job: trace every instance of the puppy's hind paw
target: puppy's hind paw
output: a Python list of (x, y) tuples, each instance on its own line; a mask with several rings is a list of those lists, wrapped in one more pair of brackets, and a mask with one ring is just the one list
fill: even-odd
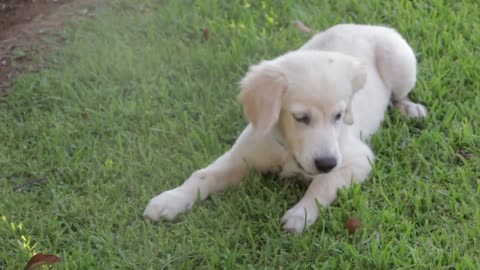
[(427, 115), (427, 111), (426, 107), (418, 103), (413, 102), (408, 98), (403, 98), (403, 99), (396, 101), (393, 102), (394, 106), (397, 107), (404, 116), (415, 118), (425, 118)]

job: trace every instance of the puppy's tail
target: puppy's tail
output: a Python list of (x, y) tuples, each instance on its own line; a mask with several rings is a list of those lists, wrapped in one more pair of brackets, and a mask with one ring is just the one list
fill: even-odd
[(310, 34), (310, 35), (314, 33), (314, 31), (310, 28), (306, 26), (303, 22), (299, 20), (295, 20), (294, 23), (297, 29), (301, 32), (306, 34)]

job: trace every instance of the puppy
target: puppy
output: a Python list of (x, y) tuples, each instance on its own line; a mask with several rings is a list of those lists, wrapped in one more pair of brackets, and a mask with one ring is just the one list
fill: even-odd
[(212, 192), (221, 191), (232, 185), (238, 184), (251, 168), (261, 171), (272, 171), (281, 168), (280, 175), (285, 176), (299, 175), (311, 181), (304, 197), (283, 215), (282, 222), (284, 230), (301, 233), (318, 219), (317, 204), (327, 208), (336, 197), (337, 190), (354, 182), (362, 183), (370, 173), (374, 155), (365, 141), (379, 128), (390, 101), (407, 117), (426, 117), (426, 108), (409, 100), (407, 96), (416, 83), (416, 59), (413, 51), (406, 41), (395, 30), (381, 26), (341, 24), (319, 33), (298, 50), (290, 52), (269, 61), (263, 61), (251, 67), (240, 83), (241, 92), (239, 96), (249, 123), (231, 149), (205, 168), (195, 172), (180, 186), (162, 193), (151, 199), (143, 214), (154, 221), (163, 218), (170, 220), (191, 209), (197, 199), (205, 200)]

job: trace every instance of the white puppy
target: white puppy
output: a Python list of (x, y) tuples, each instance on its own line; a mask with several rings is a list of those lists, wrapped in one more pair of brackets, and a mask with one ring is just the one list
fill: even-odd
[(164, 192), (152, 199), (143, 214), (153, 220), (165, 218), (170, 220), (191, 209), (198, 197), (203, 200), (213, 192), (221, 191), (232, 185), (238, 184), (251, 168), (261, 171), (270, 171), (282, 168), (281, 176), (301, 175), (311, 181), (304, 197), (282, 217), (284, 230), (300, 233), (317, 220), (318, 212), (317, 205), (328, 206), (336, 197), (337, 190), (342, 187), (349, 186), (352, 181), (362, 183), (369, 174), (374, 155), (365, 141), (379, 128), (391, 98), (404, 115), (416, 117), (426, 117), (426, 109), (422, 105), (411, 102), (407, 96), (414, 86), (416, 79), (416, 59), (411, 47), (395, 30), (386, 27), (346, 24), (335, 26), (316, 35), (297, 51), (290, 52), (270, 61), (264, 61), (252, 67), (240, 83), (241, 87), (240, 99), (243, 103), (246, 116), (250, 122), (231, 149), (207, 167), (195, 172), (179, 187)]

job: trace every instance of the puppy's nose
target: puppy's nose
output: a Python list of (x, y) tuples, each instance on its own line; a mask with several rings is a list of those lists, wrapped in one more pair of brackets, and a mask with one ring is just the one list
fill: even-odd
[(330, 157), (321, 157), (319, 158), (315, 158), (314, 161), (316, 167), (319, 172), (326, 173), (330, 171), (337, 165), (337, 161), (336, 158)]

